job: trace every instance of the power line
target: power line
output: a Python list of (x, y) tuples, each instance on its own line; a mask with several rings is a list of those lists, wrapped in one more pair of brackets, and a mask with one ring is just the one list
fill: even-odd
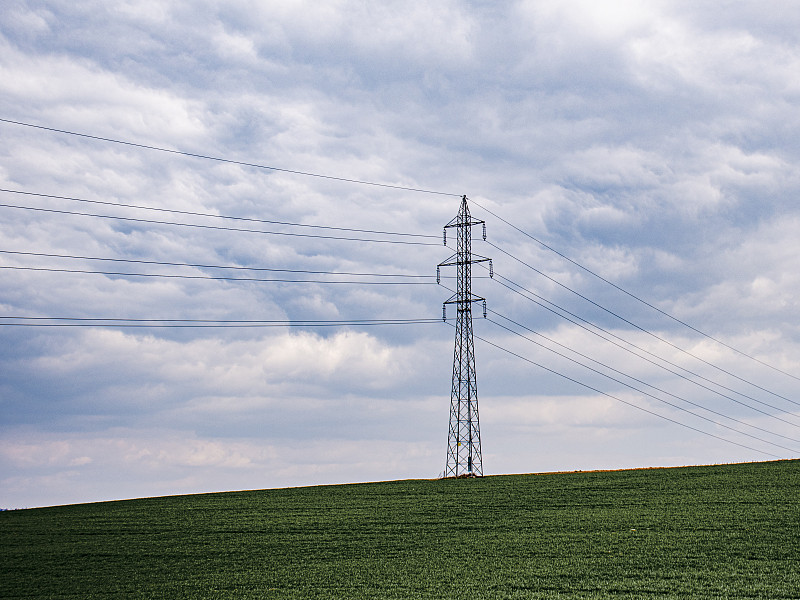
[[(699, 414), (670, 402), (605, 373), (544, 345), (487, 317), (488, 321), (505, 330), (586, 369), (643, 395), (721, 427), (764, 443), (795, 453), (800, 454), (797, 450), (782, 445), (739, 430)], [(800, 443), (800, 440), (781, 435), (765, 429), (754, 426), (735, 418), (713, 410), (651, 385), (645, 382), (576, 352), (576, 353), (632, 380), (690, 405), (745, 426), (754, 428), (769, 434)], [(495, 314), (503, 318), (507, 318), (492, 311)]]
[(253, 328), (276, 327), (326, 327), (431, 324), (440, 322), (440, 318), (402, 319), (356, 319), (334, 320), (214, 320), (192, 319), (138, 319), (116, 318), (47, 317), (0, 316), (0, 327), (95, 327), (184, 328)]
[[(572, 353), (600, 366), (650, 388), (697, 407), (755, 429), (792, 441), (800, 443), (800, 439), (793, 438), (747, 423), (705, 407), (646, 382), (565, 345), (508, 317), (490, 309), (488, 311), (526, 331)], [(513, 333), (547, 350), (572, 361), (572, 359), (532, 339), (517, 332)], [(763, 411), (753, 409), (767, 416), (773, 416)], [(742, 405), (753, 408), (746, 404)], [(686, 378), (678, 374), (679, 377)], [(788, 423), (781, 419), (783, 423)]]
[[(151, 150), (256, 168), (352, 183), (417, 192), (458, 197), (462, 195), (453, 193), (352, 179), (290, 169), (211, 156), (99, 136), (39, 125), (8, 119), (0, 118), (1, 122), (68, 135)], [(643, 304), (699, 334), (727, 348), (760, 364), (797, 380), (800, 378), (740, 350), (704, 332), (648, 302), (605, 278), (516, 226), (479, 203), (473, 200), (474, 204), (532, 240), (588, 273)], [(13, 190), (2, 190), (17, 193), (26, 193)], [(355, 240), (359, 241), (378, 241), (376, 240)]]
[(778, 459), (782, 458), (781, 456), (757, 449), (735, 441), (707, 432), (683, 422), (679, 421), (642, 407), (596, 388), (525, 357), (519, 354), (475, 334), (475, 338), (495, 348), (569, 381), (589, 390), (615, 400), (649, 414), (696, 432), (736, 446)]
[(628, 324), (638, 330), (677, 350), (682, 353), (742, 382), (747, 384), (771, 395), (796, 404), (800, 404), (755, 383), (737, 375), (694, 354), (620, 315), (613, 311), (601, 305), (566, 285), (558, 281), (517, 257), (494, 244), (487, 241), (489, 245), (523, 265), (563, 288), (574, 294), (598, 308)]
[(373, 273), (330, 271), (287, 269), (222, 265), (216, 265), (189, 263), (156, 261), (133, 259), (110, 258), (31, 252), (4, 250), (0, 250), (0, 253), (17, 255), (100, 261), (167, 266), (175, 266), (199, 268), (259, 271), (334, 275), (385, 277), (433, 279), (436, 275), (391, 274), (385, 273)]
[[(777, 411), (781, 413), (786, 413), (783, 409), (752, 397), (713, 381), (699, 374), (680, 366), (618, 336), (549, 301), (496, 273), (494, 280), (515, 293), (607, 342), (651, 364), (683, 379), (692, 384), (726, 399), (772, 418), (798, 428), (798, 425), (760, 409), (692, 379), (657, 362), (631, 350), (633, 348), (687, 373), (699, 379)], [(603, 335), (599, 331), (632, 347), (629, 348)], [(525, 295), (525, 292), (543, 301), (542, 303)], [(517, 286), (519, 290), (503, 282), (504, 279)], [(546, 305), (551, 304), (555, 309)], [(799, 403), (789, 400), (793, 404)], [(564, 315), (557, 311), (563, 311)]]
[(242, 161), (165, 148), (156, 146), (109, 138), (33, 124), (4, 118), (0, 118), (1, 122), (47, 131), (133, 147), (219, 162), (260, 169), (318, 178), (362, 185), (438, 195), (461, 197), (461, 194), (457, 194), (439, 191), (353, 179), (316, 173), (289, 169)]
[(0, 188), (0, 192), (71, 201), (118, 207), (130, 208), (194, 216), (259, 223), (283, 225), (288, 226), (374, 234), (438, 239), (439, 236), (427, 234), (415, 234), (411, 233), (361, 229), (300, 223), (223, 215), (140, 205), (85, 199), (81, 198), (23, 191), (4, 188)]
[(94, 271), (90, 270), (57, 268), (14, 266), (0, 265), (0, 269), (83, 274), (92, 274), (112, 276), (125, 276), (182, 279), (227, 281), (266, 282), (293, 283), (334, 284), (383, 285), (434, 285), (434, 282), (402, 281), (377, 281), (343, 280), (293, 279), (275, 278), (229, 277), (193, 275), (139, 273), (108, 271)]
[(659, 308), (651, 303), (614, 283), (550, 246), (544, 242), (506, 220), (484, 206), (472, 200), (474, 204), (520, 233), (539, 244), (546, 249), (554, 253), (591, 275), (637, 301), (645, 305), (659, 313), (697, 333), (741, 355), (773, 370), (799, 381), (800, 377), (794, 375), (757, 358), (726, 343)]
[(51, 213), (111, 219), (133, 222), (187, 227), (204, 229), (264, 234), (282, 236), (299, 237), (321, 239), (331, 239), (347, 241), (353, 241), (410, 245), (431, 246), (439, 246), (439, 244), (431, 242), (422, 242), (399, 240), (387, 240), (338, 236), (332, 236), (316, 234), (307, 234), (292, 232), (281, 232), (231, 227), (176, 222), (98, 214), (37, 207), (32, 207), (0, 203), (0, 207)]

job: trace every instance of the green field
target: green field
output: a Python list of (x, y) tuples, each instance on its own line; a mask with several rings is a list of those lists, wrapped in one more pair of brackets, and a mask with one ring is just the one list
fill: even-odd
[(0, 512), (0, 598), (606, 598), (800, 598), (800, 460), (687, 468), (486, 477), (482, 479), (422, 480), (169, 497)]

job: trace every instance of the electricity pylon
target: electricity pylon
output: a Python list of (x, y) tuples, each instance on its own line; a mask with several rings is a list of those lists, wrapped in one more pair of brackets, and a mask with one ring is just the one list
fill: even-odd
[(471, 254), (471, 232), (474, 225), (483, 225), (483, 240), (487, 239), (485, 221), (473, 219), (469, 213), (467, 197), (463, 195), (458, 215), (445, 226), (443, 238), (447, 245), (447, 229), (455, 227), (457, 234), (457, 252), (437, 266), (437, 283), (440, 279), (440, 266), (457, 266), (457, 291), (443, 304), (443, 317), (446, 321), (446, 305), (455, 304), (457, 311), (447, 456), (444, 477), (483, 476), (476, 377), (471, 307), (473, 303), (482, 302), (484, 318), (486, 314), (486, 300), (471, 292), (471, 264), (489, 261), (489, 274), (493, 276), (491, 259)]

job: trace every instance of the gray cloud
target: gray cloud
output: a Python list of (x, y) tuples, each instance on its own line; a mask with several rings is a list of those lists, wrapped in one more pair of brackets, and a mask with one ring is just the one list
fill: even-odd
[[(797, 292), (798, 90), (797, 10), (788, 2), (767, 11), (754, 3), (727, 4), (520, 2), (500, 8), (479, 2), (445, 2), (433, 6), (235, 2), (87, 3), (13, 1), (0, 8), (0, 117), (245, 162), (471, 196), (474, 215), (487, 221), (490, 241), (567, 286), (696, 354), (791, 399), (797, 382), (700, 338), (585, 273), (480, 209), (482, 205), (600, 274), (713, 335), (790, 373), (798, 368)], [(453, 330), (443, 324), (331, 330), (0, 328), (0, 433), (1, 505), (18, 506), (167, 493), (437, 475), (444, 454)], [(380, 244), (229, 231), (0, 208), (0, 250), (139, 260), (309, 270), (433, 275), (447, 253), (438, 236), (457, 210), (457, 198), (352, 184), (165, 153), (1, 123), (0, 188), (247, 218), (432, 235), (429, 246)], [(766, 455), (684, 430), (559, 378), (479, 341), (476, 345), (487, 472), (659, 465), (758, 459)], [(368, 286), (161, 279), (0, 269), (1, 315), (197, 319), (332, 319), (437, 317), (448, 290), (432, 285)], [(474, 283), (491, 308), (563, 343), (691, 399), (786, 436), (792, 428), (711, 394), (606, 343), (486, 278)], [(636, 330), (477, 239), (474, 251), (493, 258), (498, 273), (656, 354), (732, 387), (740, 383)], [(478, 319), (476, 334), (642, 407), (717, 434), (719, 429), (599, 377)], [(209, 225), (301, 232), (294, 228), (0, 193), (5, 204)], [(0, 266), (124, 271), (122, 263), (1, 254)], [(219, 276), (212, 268), (137, 265), (133, 272)], [(797, 405), (766, 395), (792, 421)], [(727, 432), (732, 440), (772, 452), (776, 449)], [(743, 391), (762, 400), (763, 392), (742, 384)]]

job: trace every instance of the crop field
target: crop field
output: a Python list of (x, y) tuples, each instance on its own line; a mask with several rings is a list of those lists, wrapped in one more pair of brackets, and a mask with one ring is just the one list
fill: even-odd
[(800, 598), (800, 460), (706, 467), (485, 477), (481, 479), (424, 480), (168, 497), (2, 512), (0, 516), (0, 598), (16, 598), (446, 598), (450, 599), (559, 598)]

